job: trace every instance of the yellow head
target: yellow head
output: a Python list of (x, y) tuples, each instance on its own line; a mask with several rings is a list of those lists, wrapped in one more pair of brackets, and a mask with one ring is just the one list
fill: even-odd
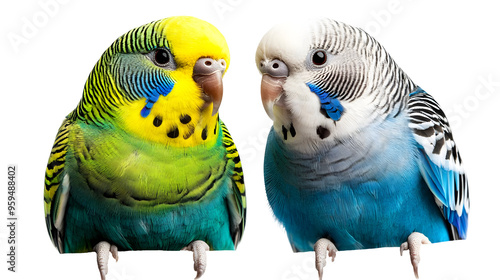
[(212, 25), (197, 18), (181, 16), (168, 18), (133, 29), (116, 40), (103, 55), (94, 68), (87, 81), (82, 100), (72, 116), (99, 124), (111, 124), (125, 132), (153, 142), (180, 147), (188, 147), (215, 141), (218, 132), (218, 110), (222, 97), (222, 77), (229, 64), (229, 52), (227, 44), (221, 33)]

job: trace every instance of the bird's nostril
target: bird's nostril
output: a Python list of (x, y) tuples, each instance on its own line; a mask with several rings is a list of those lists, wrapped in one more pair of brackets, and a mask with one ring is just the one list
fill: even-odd
[(287, 77), (289, 73), (288, 72), (288, 68), (286, 64), (282, 61), (278, 59), (274, 59), (271, 61), (262, 60), (258, 65), (260, 65), (260, 70), (262, 74), (267, 74), (276, 77)]
[(222, 59), (216, 60), (211, 58), (203, 57), (199, 59), (198, 59), (193, 68), (193, 75), (209, 75), (215, 72), (216, 71), (220, 71), (223, 73), (226, 69), (226, 62)]

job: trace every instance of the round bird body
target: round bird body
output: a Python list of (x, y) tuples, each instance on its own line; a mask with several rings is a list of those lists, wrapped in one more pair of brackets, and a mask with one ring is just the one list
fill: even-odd
[[(395, 246), (426, 242), (438, 242), (466, 238), (469, 204), (467, 179), (446, 117), (433, 98), (419, 87), (403, 72), (380, 44), (363, 30), (329, 19), (320, 19), (304, 23), (284, 24), (271, 29), (261, 40), (256, 53), (256, 64), (262, 74), (262, 101), (267, 113), (274, 123), (268, 138), (264, 166), (267, 197), (276, 217), (286, 229), (291, 246), (296, 251), (316, 250), (318, 271), (321, 279), (324, 262), (324, 247), (334, 256), (334, 251)], [(416, 276), (418, 270), (413, 258), (418, 252), (411, 244), (412, 260)], [(413, 232), (421, 233), (429, 239), (422, 238)]]
[(229, 52), (225, 39), (215, 27), (204, 21), (190, 17), (173, 17), (150, 23), (132, 30), (120, 37), (104, 52), (87, 79), (82, 98), (76, 109), (67, 116), (59, 131), (47, 166), (44, 193), (46, 222), (51, 239), (61, 253), (87, 252), (95, 250), (98, 254), (99, 267), (103, 280), (107, 271), (107, 254), (123, 250), (180, 250), (185, 248), (196, 252), (195, 269), (200, 277), (205, 269), (204, 252), (206, 248), (214, 250), (231, 250), (236, 248), (244, 229), (246, 208), (245, 189), (239, 155), (228, 131), (219, 118), (218, 110), (222, 97), (222, 77), (229, 65)]

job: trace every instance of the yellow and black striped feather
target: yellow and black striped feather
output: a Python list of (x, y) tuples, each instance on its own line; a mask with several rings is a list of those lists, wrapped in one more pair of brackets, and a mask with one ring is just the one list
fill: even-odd
[[(224, 123), (220, 120), (223, 136), (223, 144), (227, 151), (226, 158), (234, 163), (234, 169), (232, 178), (233, 184), (233, 190), (232, 209), (230, 206), (230, 211), (236, 211), (231, 214), (234, 226), (233, 235), (233, 239), (236, 247), (244, 231), (246, 220), (246, 194), (242, 166), (240, 158), (234, 142), (227, 128)], [(234, 220), (239, 220), (239, 222), (235, 222)]]

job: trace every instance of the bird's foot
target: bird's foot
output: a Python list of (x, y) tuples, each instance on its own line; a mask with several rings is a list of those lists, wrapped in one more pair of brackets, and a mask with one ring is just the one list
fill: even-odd
[(209, 249), (209, 245), (203, 241), (199, 240), (197, 240), (192, 242), (186, 247), (182, 249), (185, 250), (193, 251), (194, 269), (197, 273), (195, 279), (199, 279), (204, 273), (206, 269), (207, 263), (206, 251), (210, 250)]
[(418, 265), (420, 261), (420, 250), (421, 244), (429, 244), (431, 243), (428, 238), (424, 235), (420, 233), (417, 232), (413, 232), (408, 238), (407, 242), (402, 243), (400, 247), (400, 253), (402, 257), (404, 250), (409, 250), (411, 263), (412, 264), (415, 276), (417, 279), (419, 278), (418, 273)]
[(325, 238), (322, 238), (317, 241), (314, 246), (315, 256), (315, 262), (319, 277), (319, 280), (321, 280), (323, 276), (323, 269), (326, 265), (326, 252), (328, 252), (328, 256), (332, 258), (332, 262), (334, 261), (336, 254), (338, 251), (334, 244), (329, 240)]
[(102, 241), (97, 244), (93, 249), (97, 254), (97, 262), (101, 277), (101, 280), (105, 280), (106, 279), (106, 275), (108, 272), (108, 265), (109, 253), (111, 253), (113, 257), (117, 262), (118, 260), (118, 250), (116, 246), (109, 243), (105, 241)]

